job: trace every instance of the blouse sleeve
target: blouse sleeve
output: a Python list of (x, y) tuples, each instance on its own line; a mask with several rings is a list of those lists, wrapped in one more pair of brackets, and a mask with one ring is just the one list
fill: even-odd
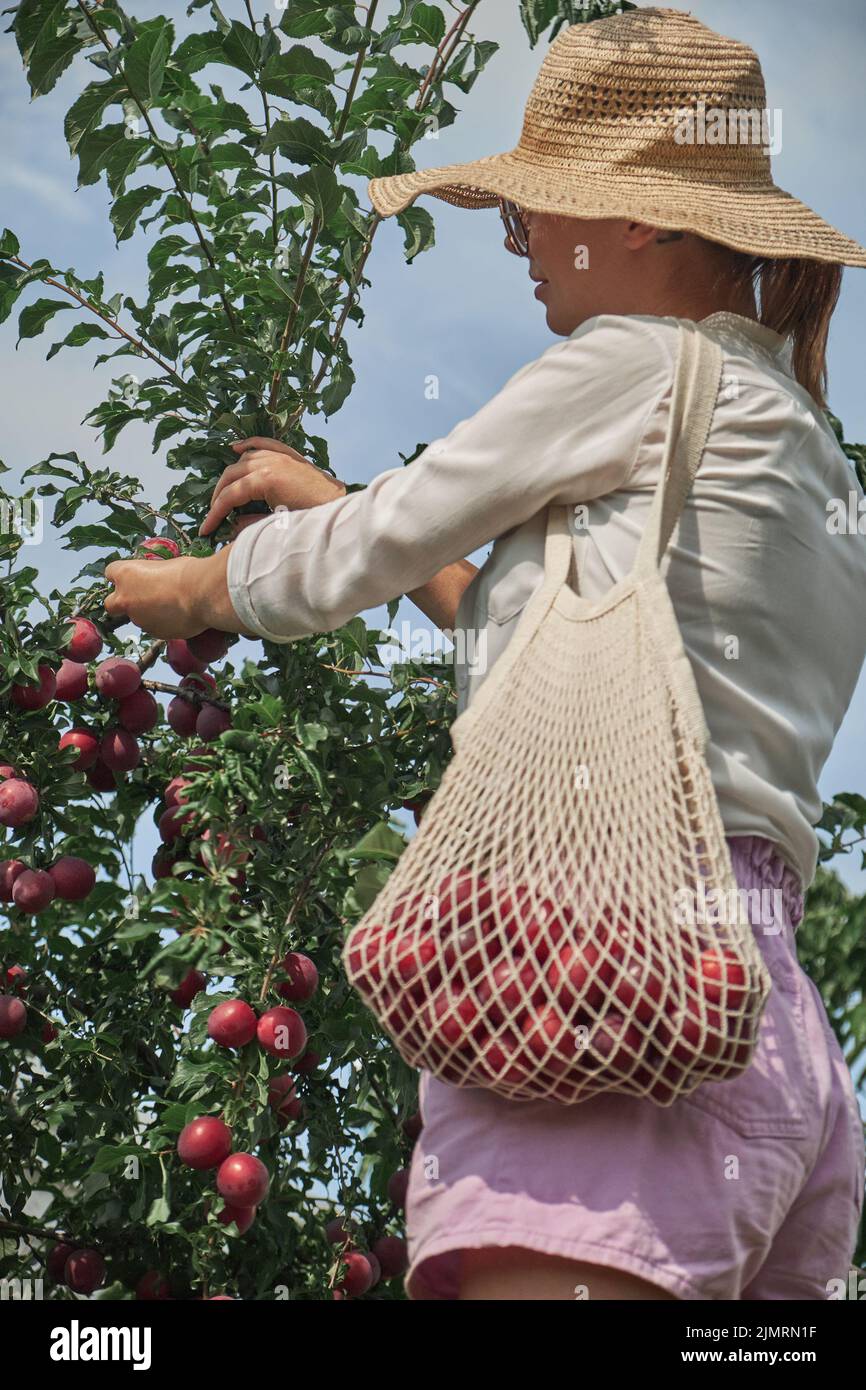
[(476, 414), (458, 423), (446, 437), (434, 441), (410, 464), (382, 472), (364, 488), (305, 511), (280, 511), (244, 529), (233, 543), (227, 567), (231, 602), (243, 627), (271, 641), (284, 642), (338, 628), (354, 615), (422, 586), (441, 570), (528, 519), (551, 502), (587, 502), (626, 484), (648, 419), (672, 377), (672, 365), (647, 325), (632, 316), (597, 316), (516, 373)]

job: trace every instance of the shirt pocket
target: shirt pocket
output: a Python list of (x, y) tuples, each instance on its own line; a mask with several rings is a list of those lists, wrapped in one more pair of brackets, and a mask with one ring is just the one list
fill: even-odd
[(806, 981), (798, 962), (775, 955), (766, 962), (772, 981), (772, 987), (762, 1017), (758, 1042), (750, 1064), (744, 1073), (729, 1081), (703, 1083), (681, 1102), (713, 1116), (744, 1137), (805, 1138), (814, 1124), (817, 1101), (817, 1081), (807, 1036), (804, 1002)]
[(514, 528), (496, 541), (483, 569), (479, 591), (479, 597), (486, 618), (500, 626), (510, 623), (524, 608), (544, 577), (544, 536), (547, 512), (543, 512), (522, 525)]

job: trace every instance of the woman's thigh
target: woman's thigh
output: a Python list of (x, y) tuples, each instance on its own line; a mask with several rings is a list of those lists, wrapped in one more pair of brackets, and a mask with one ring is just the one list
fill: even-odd
[(459, 1297), (460, 1301), (487, 1301), (642, 1300), (673, 1299), (674, 1295), (651, 1283), (627, 1273), (599, 1265), (545, 1255), (520, 1247), (486, 1247), (479, 1249), (467, 1249), (463, 1254)]

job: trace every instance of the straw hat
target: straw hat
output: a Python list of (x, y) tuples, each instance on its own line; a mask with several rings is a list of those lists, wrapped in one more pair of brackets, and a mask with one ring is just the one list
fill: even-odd
[[(752, 48), (714, 32), (689, 15), (673, 9), (645, 8), (563, 29), (551, 44), (526, 105), (521, 139), (515, 149), (477, 160), (369, 180), (368, 191), (374, 207), (383, 217), (399, 213), (424, 192), (466, 208), (494, 207), (502, 196), (529, 210), (586, 218), (622, 217), (698, 234), (744, 252), (777, 257), (799, 257), (866, 267), (866, 250), (773, 183), (767, 136), (773, 132), (772, 120), (761, 129), (760, 113), (766, 112), (765, 87), (759, 61)], [(736, 113), (753, 112), (753, 124)]]

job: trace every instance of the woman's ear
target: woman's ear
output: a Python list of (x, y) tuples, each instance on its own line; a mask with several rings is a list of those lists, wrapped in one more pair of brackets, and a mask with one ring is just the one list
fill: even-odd
[(621, 225), (623, 244), (627, 250), (637, 251), (662, 236), (671, 236), (672, 234), (653, 225), (635, 221), (623, 221)]

